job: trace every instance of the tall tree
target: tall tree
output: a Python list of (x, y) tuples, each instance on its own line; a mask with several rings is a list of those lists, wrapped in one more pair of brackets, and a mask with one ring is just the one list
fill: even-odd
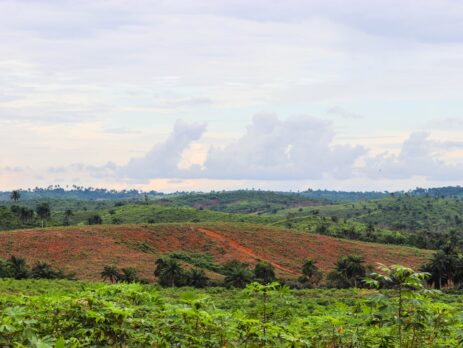
[(10, 195), (10, 199), (15, 202), (16, 202), (21, 199), (21, 194), (19, 190), (13, 190)]
[(316, 265), (316, 261), (315, 261), (311, 259), (305, 259), (302, 268), (302, 272), (303, 276), (299, 279), (300, 281), (301, 282), (306, 284), (310, 287), (314, 287), (318, 285), (322, 279), (323, 275), (322, 273)]
[(51, 215), (51, 210), (49, 205), (50, 204), (45, 202), (40, 204), (36, 207), (36, 212), (39, 217), (42, 221), (42, 229), (45, 225), (46, 221), (47, 221), (50, 219)]
[(34, 217), (34, 212), (32, 209), (24, 208), (26, 207), (21, 207), (19, 213), (20, 219), (23, 224), (25, 224), (31, 221)]
[(70, 225), (70, 220), (73, 215), (74, 215), (72, 210), (70, 209), (66, 209), (64, 213), (63, 225), (68, 226)]
[(436, 252), (430, 262), (422, 267), (422, 271), (427, 272), (431, 275), (427, 280), (429, 284), (433, 285), (435, 288), (440, 289), (443, 287), (448, 285), (450, 281), (455, 281), (455, 274), (457, 270), (458, 263), (458, 254), (454, 252), (452, 248), (444, 248), (444, 250), (440, 250)]

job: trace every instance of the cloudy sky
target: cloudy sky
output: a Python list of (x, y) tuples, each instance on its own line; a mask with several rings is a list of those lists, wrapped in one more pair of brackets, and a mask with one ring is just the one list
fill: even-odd
[(18, 1), (0, 0), (0, 189), (71, 184), (125, 188), (132, 187), (167, 191), (251, 188), (304, 190), (308, 187), (353, 190), (391, 190), (427, 186), (463, 184), (463, 2), (456, 0), (373, 1), (299, 0), (107, 0), (103, 1), (29, 0)]

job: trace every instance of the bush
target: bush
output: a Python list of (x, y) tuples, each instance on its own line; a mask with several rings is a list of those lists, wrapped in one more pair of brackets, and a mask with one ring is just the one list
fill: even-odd
[(103, 223), (103, 220), (100, 215), (96, 214), (89, 217), (88, 217), (87, 221), (88, 225), (98, 225)]

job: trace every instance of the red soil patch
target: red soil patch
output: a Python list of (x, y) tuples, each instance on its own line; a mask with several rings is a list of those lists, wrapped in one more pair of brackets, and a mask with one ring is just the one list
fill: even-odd
[[(221, 234), (215, 231), (204, 228), (199, 228), (198, 230), (203, 233), (207, 236), (221, 243), (228, 244), (229, 248), (233, 249), (237, 252), (241, 254), (245, 255), (250, 259), (248, 260), (252, 262), (259, 259), (270, 263), (276, 268), (284, 272), (292, 274), (298, 275), (299, 273), (281, 265), (274, 260), (270, 260), (259, 256), (251, 249), (243, 246), (236, 241)], [(243, 260), (243, 257), (240, 258)]]
[(80, 279), (99, 280), (99, 274), (105, 265), (116, 265), (120, 267), (136, 267), (142, 277), (152, 280), (155, 260), (164, 253), (181, 250), (185, 251), (207, 253), (220, 263), (235, 259), (254, 264), (260, 260), (272, 263), (280, 276), (294, 277), (298, 275), (304, 258), (309, 257), (316, 260), (320, 269), (326, 272), (332, 269), (339, 256), (352, 254), (364, 256), (367, 263), (401, 264), (417, 268), (430, 257), (431, 252), (418, 249), (350, 241), (312, 234), (295, 232), (266, 226), (243, 224), (213, 223), (207, 224), (128, 225), (118, 226), (95, 226), (13, 231), (0, 233), (0, 258), (6, 258), (12, 255), (24, 257), (31, 263), (42, 260), (70, 272), (76, 272)]

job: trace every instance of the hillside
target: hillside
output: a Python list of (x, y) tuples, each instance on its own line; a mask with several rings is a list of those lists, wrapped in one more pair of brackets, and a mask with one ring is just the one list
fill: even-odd
[(352, 203), (335, 204), (312, 207), (308, 207), (300, 210), (294, 209), (279, 210), (278, 215), (284, 216), (290, 213), (295, 213), (299, 215), (317, 215), (329, 217), (335, 217), (355, 220), (360, 222), (369, 223), (394, 230), (422, 231), (433, 232), (445, 232), (453, 228), (457, 228), (463, 225), (463, 201), (458, 198), (447, 198), (423, 197), (408, 195), (404, 195), (396, 197), (390, 197), (379, 200), (363, 201)]
[[(148, 197), (142, 200), (98, 200), (90, 201), (53, 199), (42, 201), (32, 199), (0, 205), (0, 230), (9, 230), (40, 227), (43, 223), (49, 226), (85, 225), (92, 224), (148, 224), (173, 223), (239, 222), (261, 224), (353, 240), (401, 245), (408, 245), (429, 249), (438, 249), (445, 245), (450, 238), (460, 244), (463, 239), (463, 201), (458, 198), (442, 198), (406, 194), (388, 197), (378, 200), (361, 201), (346, 203), (331, 203), (327, 201), (308, 199), (296, 194), (273, 192), (243, 190), (203, 194), (199, 193), (172, 195), (159, 198)], [(44, 221), (38, 216), (37, 209), (44, 202), (50, 207), (50, 217)]]
[(268, 212), (275, 212), (281, 209), (293, 207), (315, 206), (328, 203), (327, 199), (311, 198), (305, 197), (297, 193), (245, 190), (238, 190), (236, 191), (228, 191), (205, 193), (194, 193), (178, 195), (170, 197), (164, 197), (158, 201), (166, 205), (187, 206), (199, 209), (207, 209), (230, 213), (241, 213), (248, 214)]
[(176, 251), (183, 251), (193, 259), (208, 259), (219, 264), (233, 259), (237, 259), (253, 264), (259, 259), (272, 263), (281, 277), (297, 277), (303, 260), (306, 256), (315, 259), (323, 271), (331, 270), (339, 256), (351, 254), (363, 255), (368, 263), (380, 262), (388, 264), (397, 263), (415, 267), (421, 264), (430, 256), (430, 252), (412, 248), (394, 246), (343, 240), (325, 236), (302, 233), (260, 225), (223, 223), (207, 223), (203, 224), (177, 224), (92, 226), (9, 231), (0, 234), (0, 258), (6, 258), (12, 255), (24, 257), (29, 263), (42, 260), (70, 272), (76, 272), (79, 279), (99, 279), (99, 273), (105, 265), (117, 265), (121, 267), (135, 267), (143, 278), (153, 279), (154, 261), (161, 255)]

